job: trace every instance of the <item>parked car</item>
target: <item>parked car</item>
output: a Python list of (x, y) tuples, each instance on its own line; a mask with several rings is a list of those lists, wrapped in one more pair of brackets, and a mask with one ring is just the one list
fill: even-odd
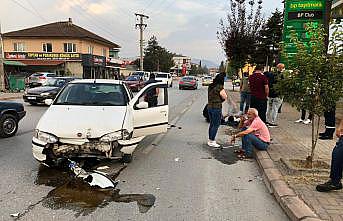
[(73, 77), (52, 77), (47, 79), (43, 86), (41, 86), (33, 88), (27, 88), (24, 93), (23, 98), (24, 101), (30, 103), (31, 105), (35, 105), (39, 103), (43, 103), (47, 99), (54, 99), (60, 90), (69, 82), (77, 78)]
[(179, 82), (179, 88), (180, 90), (185, 89), (194, 89), (194, 90), (198, 88), (198, 80), (193, 76), (184, 76), (186, 77), (182, 77)]
[[(71, 82), (64, 87), (54, 100), (50, 99), (45, 100), (46, 104), (51, 105), (41, 118), (36, 126), (32, 142), (32, 149), (34, 158), (40, 162), (49, 165), (58, 165), (61, 159), (77, 157), (94, 157), (100, 159), (106, 158), (113, 159), (122, 159), (123, 163), (132, 161), (132, 155), (138, 143), (147, 135), (162, 133), (167, 131), (168, 121), (168, 91), (166, 85), (160, 82), (147, 85), (139, 92), (134, 96), (123, 81), (104, 79), (82, 79)], [(148, 92), (159, 87), (158, 101), (157, 105), (149, 108), (145, 99)]]
[(56, 74), (54, 73), (42, 72), (38, 72), (29, 76), (28, 79), (27, 84), (28, 82), (28, 87), (30, 87), (30, 88), (39, 86), (43, 85), (47, 82), (48, 78), (55, 77), (56, 77)]
[(150, 76), (150, 72), (142, 71), (136, 71), (132, 73), (131, 76), (139, 76), (145, 81), (147, 81), (148, 80)]
[(155, 80), (164, 82), (166, 84), (170, 87), (172, 87), (173, 83), (173, 81), (172, 77), (170, 73), (160, 72), (153, 72), (155, 75)]
[(143, 78), (139, 76), (130, 76), (128, 77), (124, 80), (124, 81), (131, 90), (137, 92), (142, 89), (145, 85)]
[(202, 84), (203, 86), (207, 86), (211, 84), (213, 81), (213, 80), (212, 76), (204, 76), (202, 79)]
[(4, 138), (14, 136), (16, 133), (18, 129), (18, 122), (25, 116), (26, 112), (24, 108), (23, 104), (15, 102), (10, 102), (0, 101), (0, 137)]

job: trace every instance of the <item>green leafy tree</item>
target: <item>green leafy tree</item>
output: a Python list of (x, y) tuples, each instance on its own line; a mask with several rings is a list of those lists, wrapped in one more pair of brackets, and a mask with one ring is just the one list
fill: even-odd
[[(320, 118), (324, 111), (332, 109), (336, 103), (343, 94), (343, 80), (342, 76), (343, 60), (343, 53), (337, 49), (337, 39), (342, 39), (342, 29), (337, 26), (330, 44), (332, 54), (326, 55), (325, 38), (325, 31), (323, 26), (318, 26), (313, 23), (307, 23), (306, 34), (309, 38), (309, 41), (302, 41), (297, 35), (295, 31), (291, 31), (291, 43), (295, 46), (297, 51), (289, 65), (290, 71), (285, 72), (282, 80), (278, 81), (277, 87), (280, 92), (290, 104), (298, 109), (304, 109), (314, 113), (318, 120), (312, 119), (312, 137), (311, 154), (307, 157), (307, 161), (312, 165), (315, 149), (317, 143)], [(282, 44), (283, 53), (285, 53), (285, 45)], [(287, 54), (282, 55), (287, 59)]]
[(283, 14), (277, 8), (267, 20), (265, 24), (263, 25), (257, 38), (257, 42), (255, 54), (252, 57), (252, 63), (261, 64), (268, 64), (268, 66), (275, 66), (277, 62), (278, 64), (279, 58), (278, 54), (280, 50), (279, 48), (279, 44), (282, 40), (283, 18)]
[(157, 38), (154, 36), (152, 37), (151, 37), (146, 48), (145, 47), (144, 66), (144, 70), (149, 71), (158, 71), (169, 72), (171, 67), (173, 66), (173, 64), (172, 57), (175, 55), (166, 49), (162, 47), (158, 44)]
[[(260, 0), (256, 3), (255, 0), (246, 1), (244, 0), (229, 0), (230, 10), (227, 15), (227, 19), (225, 23), (222, 18), (219, 23), (220, 25), (219, 30), (217, 34), (219, 41), (227, 57), (231, 64), (231, 67), (235, 69), (237, 74), (239, 69), (244, 67), (246, 63), (252, 62), (250, 61), (255, 52), (255, 46), (257, 43), (258, 38), (258, 34), (261, 28), (263, 23), (263, 19), (261, 13), (262, 5), (262, 1)], [(247, 1), (249, 6), (245, 5)]]

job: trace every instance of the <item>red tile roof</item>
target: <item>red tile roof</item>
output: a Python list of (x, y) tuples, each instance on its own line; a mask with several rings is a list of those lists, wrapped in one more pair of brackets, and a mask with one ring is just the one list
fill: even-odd
[(111, 48), (120, 48), (120, 46), (112, 42), (93, 33), (76, 25), (69, 21), (64, 22), (57, 22), (29, 28), (16, 31), (5, 33), (3, 35), (4, 38), (15, 37), (22, 38), (26, 37), (33, 38), (77, 38), (91, 40), (104, 44)]

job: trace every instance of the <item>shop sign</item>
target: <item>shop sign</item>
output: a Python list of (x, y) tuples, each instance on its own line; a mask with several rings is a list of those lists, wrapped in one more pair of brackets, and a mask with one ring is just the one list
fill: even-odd
[(81, 55), (78, 53), (54, 53), (26, 52), (5, 52), (5, 58), (8, 59), (19, 59), (24, 60), (22, 59), (41, 60), (81, 60)]
[(100, 66), (105, 67), (106, 65), (106, 57), (102, 56), (93, 55), (89, 54), (83, 54), (82, 57), (82, 61), (84, 66), (89, 66), (91, 67), (96, 66)]

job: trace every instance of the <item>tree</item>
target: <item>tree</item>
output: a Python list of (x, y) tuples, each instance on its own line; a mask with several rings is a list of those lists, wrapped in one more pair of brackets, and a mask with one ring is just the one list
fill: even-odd
[(278, 63), (279, 59), (278, 55), (280, 46), (279, 44), (282, 40), (283, 18), (283, 14), (277, 8), (267, 20), (265, 24), (263, 25), (257, 38), (257, 44), (255, 53), (252, 57), (252, 63), (263, 64), (268, 64), (268, 66), (274, 66)]
[(230, 10), (227, 15), (227, 23), (226, 25), (222, 19), (220, 21), (220, 27), (217, 33), (218, 38), (221, 45), (227, 57), (230, 62), (232, 67), (238, 72), (238, 69), (242, 68), (246, 63), (251, 62), (251, 59), (254, 53), (257, 42), (257, 37), (263, 23), (263, 19), (261, 13), (262, 5), (262, 0), (258, 0), (256, 8), (255, 5), (255, 0), (250, 0), (248, 3), (250, 8), (246, 7), (246, 0), (229, 0)]
[(156, 71), (169, 72), (171, 67), (173, 66), (173, 64), (172, 57), (175, 55), (166, 49), (160, 46), (159, 45), (156, 37), (154, 36), (152, 37), (151, 37), (146, 48), (145, 47), (144, 66), (144, 70), (149, 71)]
[[(323, 112), (332, 108), (343, 94), (343, 76), (342, 78), (343, 51), (339, 52), (335, 43), (340, 36), (342, 41), (342, 33), (337, 26), (336, 31), (331, 40), (331, 48), (332, 54), (326, 55), (325, 38), (325, 31), (323, 26), (319, 26), (314, 23), (307, 23), (306, 28), (306, 34), (309, 38), (309, 41), (301, 41), (294, 30), (291, 33), (291, 43), (295, 46), (297, 51), (292, 60), (289, 64), (289, 68), (294, 71), (288, 71), (284, 72), (284, 78), (278, 81), (277, 88), (289, 103), (299, 109), (303, 109), (311, 111), (317, 118), (317, 122), (312, 118), (312, 137), (311, 154), (307, 157), (307, 161), (312, 164), (316, 145), (318, 137), (318, 130), (320, 118)], [(282, 49), (284, 54), (286, 45), (282, 43)], [(282, 55), (287, 58), (286, 54)]]
[(219, 67), (219, 73), (226, 73), (226, 68), (224, 64), (224, 61), (221, 61), (221, 63)]

